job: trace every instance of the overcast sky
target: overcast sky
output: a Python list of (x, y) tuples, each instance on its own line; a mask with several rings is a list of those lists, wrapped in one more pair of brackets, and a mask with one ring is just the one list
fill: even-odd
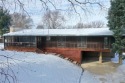
[[(81, 16), (82, 19), (80, 20), (80, 18), (78, 14), (73, 12), (70, 8), (70, 6), (68, 2), (66, 1), (68, 0), (53, 0), (53, 3), (57, 5), (55, 5), (58, 9), (62, 9), (62, 15), (64, 15), (66, 19), (66, 20), (65, 24), (68, 25), (74, 25), (80, 21), (82, 22), (85, 23), (93, 21), (97, 21), (100, 20), (105, 22), (105, 23), (107, 22), (106, 15), (107, 17), (107, 13), (109, 6), (109, 0), (100, 0), (105, 6), (106, 8), (105, 8), (101, 9), (99, 6), (95, 5), (92, 7), (91, 7), (88, 5), (87, 7), (89, 11), (88, 13), (87, 11), (85, 15), (85, 12), (78, 7), (77, 8), (77, 12), (79, 12)], [(44, 11), (41, 1), (40, 3), (40, 0), (20, 0), (23, 1), (25, 10), (26, 10), (29, 15), (30, 15), (33, 20), (35, 25), (38, 25), (40, 22), (44, 13), (45, 13), (45, 9)], [(14, 0), (7, 0), (11, 2), (9, 2), (5, 4), (8, 10), (10, 10), (10, 13), (17, 12), (21, 12), (20, 8), (18, 7), (18, 3), (15, 8)], [(51, 10), (54, 10), (54, 7), (50, 4), (48, 5)], [(65, 11), (69, 10), (71, 11), (68, 11), (68, 13)], [(82, 1), (84, 0), (80, 0)]]

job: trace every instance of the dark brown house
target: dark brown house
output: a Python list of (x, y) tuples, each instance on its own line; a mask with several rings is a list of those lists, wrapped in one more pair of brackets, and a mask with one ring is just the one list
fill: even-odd
[(61, 54), (65, 57), (67, 57), (80, 63), (88, 56), (92, 59), (93, 56), (99, 57), (99, 61), (102, 62), (102, 56), (111, 56), (111, 45), (114, 41), (113, 37), (111, 36), (113, 35), (112, 31), (109, 30), (109, 28), (88, 28), (84, 29), (32, 29), (15, 32), (10, 33), (6, 34), (4, 34), (4, 48), (8, 50), (26, 51), (32, 51), (36, 52), (37, 51), (41, 51), (52, 52)]

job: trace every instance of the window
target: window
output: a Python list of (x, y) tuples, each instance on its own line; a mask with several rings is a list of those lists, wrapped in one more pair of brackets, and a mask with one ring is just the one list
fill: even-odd
[(51, 37), (49, 36), (47, 36), (46, 40), (49, 41), (51, 40)]
[(65, 37), (58, 37), (58, 42), (57, 46), (60, 47), (65, 47), (66, 43), (65, 42)]
[(14, 37), (10, 36), (9, 37), (5, 37), (5, 43), (9, 46), (17, 46), (28, 47), (32, 47), (36, 46), (35, 37), (36, 36), (12, 36)]
[(104, 37), (104, 44), (107, 45), (108, 45), (108, 37)]
[(108, 39), (108, 37), (104, 37), (104, 48), (108, 48), (109, 44)]
[(86, 48), (87, 44), (86, 46), (87, 41), (86, 43), (87, 39), (86, 37), (78, 37), (77, 46), (77, 47), (81, 47)]

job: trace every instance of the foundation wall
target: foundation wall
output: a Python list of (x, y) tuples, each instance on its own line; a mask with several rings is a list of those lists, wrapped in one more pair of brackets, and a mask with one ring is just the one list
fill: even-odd
[[(40, 49), (33, 47), (19, 47), (13, 46), (9, 46), (4, 48), (7, 50), (14, 50), (18, 51), (31, 52), (43, 53), (43, 51), (46, 52), (54, 53), (61, 54), (63, 56), (71, 59), (78, 62), (79, 63), (81, 63), (83, 59), (84, 55), (84, 51), (86, 52), (88, 52), (88, 54), (90, 55), (88, 55), (91, 59), (93, 55), (94, 56), (98, 56), (96, 57), (100, 56), (98, 55), (100, 51), (90, 51), (89, 53), (87, 49), (86, 51), (85, 50), (76, 48), (53, 48), (55, 47), (48, 48)], [(106, 57), (109, 56), (107, 57), (111, 56), (110, 52), (104, 52), (102, 53), (103, 57)], [(95, 52), (97, 53), (92, 53)]]
[(14, 51), (12, 50), (18, 51), (31, 52), (36, 52), (36, 48), (34, 47), (20, 47), (12, 46), (8, 46), (10, 47), (5, 47), (6, 50), (10, 50)]
[(79, 62), (77, 63), (81, 63), (81, 50), (77, 49), (65, 48), (45, 48), (45, 51), (55, 53), (61, 54), (62, 56), (67, 57), (73, 60)]

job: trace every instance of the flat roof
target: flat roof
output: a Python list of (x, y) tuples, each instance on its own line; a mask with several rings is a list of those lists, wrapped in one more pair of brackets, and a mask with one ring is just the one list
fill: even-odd
[(47, 35), (54, 36), (112, 36), (113, 34), (114, 33), (110, 30), (108, 29), (110, 28), (85, 28), (83, 29), (27, 29), (15, 32), (11, 32), (3, 35), (4, 36), (49, 36)]

